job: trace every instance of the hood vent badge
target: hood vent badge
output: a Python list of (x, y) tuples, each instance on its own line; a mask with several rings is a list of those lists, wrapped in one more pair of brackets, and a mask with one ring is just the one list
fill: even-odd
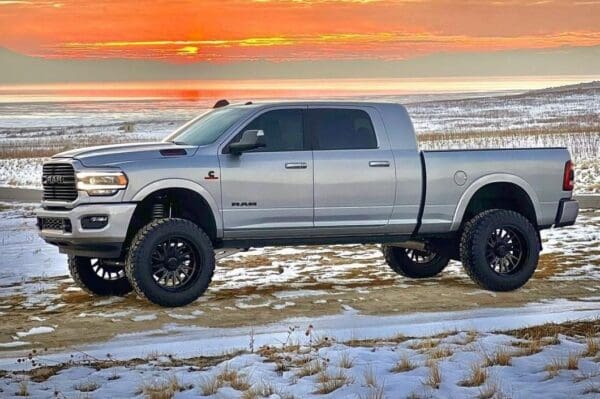
[(184, 149), (180, 149), (177, 148), (173, 149), (166, 149), (160, 150), (160, 154), (163, 156), (183, 156), (187, 155), (187, 151)]

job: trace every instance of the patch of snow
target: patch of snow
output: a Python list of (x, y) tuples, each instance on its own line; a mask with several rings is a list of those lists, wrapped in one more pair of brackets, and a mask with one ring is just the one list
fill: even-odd
[(22, 337), (41, 334), (51, 333), (55, 331), (55, 328), (46, 326), (40, 326), (38, 327), (34, 327), (29, 330), (26, 332), (18, 332), (16, 333), (18, 337)]

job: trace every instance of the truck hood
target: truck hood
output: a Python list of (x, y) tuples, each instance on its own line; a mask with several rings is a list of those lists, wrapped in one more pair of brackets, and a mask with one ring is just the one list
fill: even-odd
[(174, 156), (191, 156), (198, 147), (192, 146), (182, 145), (166, 142), (151, 142), (149, 143), (139, 143), (108, 145), (83, 148), (67, 151), (54, 155), (53, 158), (69, 158), (76, 159), (86, 166), (97, 166), (108, 165), (116, 163), (131, 162), (157, 158), (162, 158)]

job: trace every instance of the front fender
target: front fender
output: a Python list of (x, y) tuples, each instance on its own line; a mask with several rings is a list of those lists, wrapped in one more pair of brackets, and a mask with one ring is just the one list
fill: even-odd
[(534, 208), (536, 219), (539, 224), (541, 212), (538, 196), (535, 191), (527, 181), (516, 175), (500, 173), (495, 173), (493, 174), (485, 175), (474, 181), (468, 186), (461, 196), (454, 214), (451, 226), (451, 231), (455, 231), (459, 229), (465, 212), (470, 201), (477, 191), (488, 184), (497, 183), (509, 183), (514, 184), (522, 189), (529, 197)]
[(216, 227), (216, 231), (217, 237), (223, 237), (223, 222), (221, 213), (217, 202), (211, 194), (201, 185), (193, 181), (185, 179), (173, 178), (175, 179), (164, 179), (156, 181), (145, 186), (139, 190), (131, 197), (130, 201), (135, 202), (139, 202), (143, 200), (148, 196), (153, 193), (160, 190), (174, 188), (181, 188), (193, 191), (202, 196), (208, 204), (214, 216)]

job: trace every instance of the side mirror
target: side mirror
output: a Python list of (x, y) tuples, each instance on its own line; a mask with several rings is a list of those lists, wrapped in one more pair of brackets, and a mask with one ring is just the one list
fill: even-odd
[(263, 130), (248, 130), (243, 132), (241, 139), (237, 142), (229, 145), (229, 150), (231, 154), (235, 155), (239, 155), (244, 152), (252, 150), (257, 148), (261, 148), (266, 146), (264, 139), (264, 134)]

